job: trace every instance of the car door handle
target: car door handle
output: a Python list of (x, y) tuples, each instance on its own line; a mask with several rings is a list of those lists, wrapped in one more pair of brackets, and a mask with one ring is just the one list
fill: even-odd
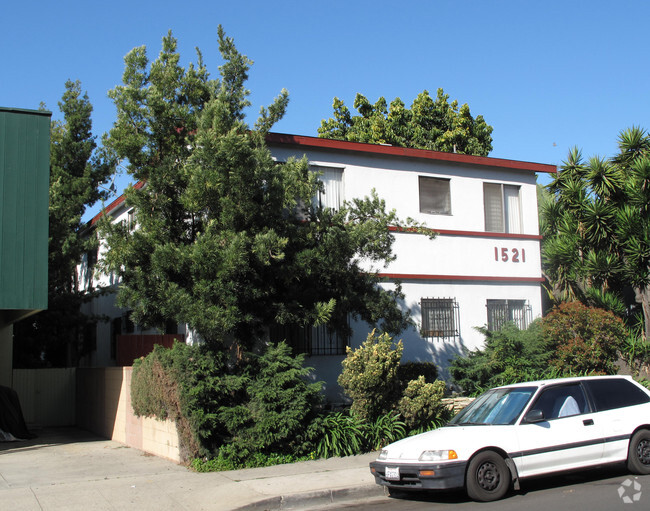
[(594, 423), (593, 419), (587, 419), (583, 420), (583, 425), (585, 426), (589, 426), (594, 425)]

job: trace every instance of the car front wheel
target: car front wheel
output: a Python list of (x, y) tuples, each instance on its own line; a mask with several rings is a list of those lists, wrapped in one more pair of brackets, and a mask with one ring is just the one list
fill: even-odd
[(627, 466), (630, 472), (637, 474), (650, 474), (650, 431), (644, 429), (636, 432), (632, 437), (630, 441), (628, 453)]
[(474, 500), (484, 502), (497, 500), (502, 498), (507, 492), (510, 486), (511, 480), (511, 475), (503, 457), (493, 451), (484, 451), (475, 456), (470, 462), (468, 466), (466, 485), (466, 490), (469, 497)]

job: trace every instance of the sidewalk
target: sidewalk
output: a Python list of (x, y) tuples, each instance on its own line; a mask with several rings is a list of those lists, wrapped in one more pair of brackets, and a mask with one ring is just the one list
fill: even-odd
[(168, 510), (269, 510), (312, 509), (334, 503), (383, 496), (383, 489), (375, 484), (367, 466), (377, 453), (343, 458), (331, 458), (263, 468), (204, 474), (196, 473), (174, 463), (124, 446), (116, 442), (100, 439), (86, 432), (73, 428), (37, 430), (38, 438), (24, 442), (0, 443), (0, 508), (10, 510), (115, 510), (130, 509), (163, 511)]

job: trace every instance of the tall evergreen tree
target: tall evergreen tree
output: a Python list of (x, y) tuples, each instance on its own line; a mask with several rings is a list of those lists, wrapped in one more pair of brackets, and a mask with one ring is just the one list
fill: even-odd
[(610, 158), (591, 157), (586, 163), (578, 149), (572, 150), (553, 182), (548, 187), (549, 193), (540, 205), (542, 232), (544, 236), (543, 253), (544, 270), (552, 286), (552, 295), (557, 299), (571, 298), (611, 310), (623, 317), (632, 316), (638, 308), (644, 319), (646, 340), (650, 335), (650, 217), (650, 137), (645, 130), (635, 127), (621, 132), (618, 142), (619, 153)]
[(389, 144), (399, 146), (482, 156), (487, 156), (492, 149), (492, 127), (487, 124), (482, 115), (472, 116), (468, 105), (464, 104), (459, 108), (457, 99), (449, 103), (449, 96), (439, 87), (435, 101), (426, 89), (416, 97), (408, 110), (400, 98), (395, 98), (388, 107), (384, 97), (380, 97), (373, 106), (366, 97), (358, 93), (355, 98), (354, 107), (361, 115), (352, 115), (341, 99), (335, 97), (333, 105), (334, 117), (321, 122), (318, 132), (320, 137), (359, 142)]
[(137, 230), (105, 221), (102, 228), (107, 240), (106, 270), (120, 274), (118, 304), (132, 309), (135, 321), (150, 326), (163, 326), (169, 319), (188, 324), (214, 348), (236, 344), (248, 350), (270, 324), (307, 326), (329, 322), (337, 331), (346, 331), (349, 313), (372, 323), (383, 322), (387, 329), (400, 330), (408, 321), (395, 302), (396, 293), (380, 290), (376, 275), (361, 271), (361, 259), (380, 264), (392, 258), (390, 225), (400, 225), (394, 212), (386, 212), (383, 202), (376, 196), (353, 202), (338, 211), (313, 209), (312, 199), (321, 185), (305, 159), (276, 163), (265, 144), (265, 135), (284, 114), (289, 96), (284, 89), (268, 108), (262, 108), (253, 128), (245, 122), (249, 91), (245, 87), (251, 60), (238, 52), (232, 39), (219, 27), (219, 49), (223, 59), (219, 79), (211, 79), (199, 53), (197, 66), (180, 67), (176, 41), (170, 33), (163, 39), (162, 51), (156, 60), (149, 63), (144, 46), (133, 50), (125, 57), (124, 83), (109, 92), (118, 109), (118, 118), (110, 134), (110, 145), (129, 162), (128, 172), (147, 186), (126, 190), (126, 203), (134, 208)]
[(85, 252), (96, 247), (96, 240), (90, 239), (82, 233), (84, 226), (82, 217), (87, 208), (106, 197), (106, 190), (99, 187), (107, 183), (114, 171), (116, 162), (112, 155), (105, 150), (97, 148), (96, 138), (92, 133), (92, 106), (86, 93), (82, 93), (80, 81), (68, 81), (65, 85), (65, 91), (58, 105), (63, 117), (63, 121), (53, 121), (51, 128), (49, 206), (48, 309), (15, 325), (15, 362), (17, 366), (44, 364), (59, 366), (75, 365), (84, 350), (79, 334), (86, 324), (92, 324), (94, 320), (81, 314), (80, 307), (85, 295), (78, 292), (77, 264)]

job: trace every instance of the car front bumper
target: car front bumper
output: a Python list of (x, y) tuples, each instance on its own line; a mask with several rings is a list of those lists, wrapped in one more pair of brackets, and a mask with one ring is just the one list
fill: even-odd
[[(391, 488), (409, 490), (426, 490), (462, 488), (465, 483), (466, 461), (445, 463), (411, 464), (376, 461), (370, 463), (370, 470), (375, 477), (376, 483)], [(399, 468), (399, 479), (386, 479), (386, 468), (392, 469)]]

